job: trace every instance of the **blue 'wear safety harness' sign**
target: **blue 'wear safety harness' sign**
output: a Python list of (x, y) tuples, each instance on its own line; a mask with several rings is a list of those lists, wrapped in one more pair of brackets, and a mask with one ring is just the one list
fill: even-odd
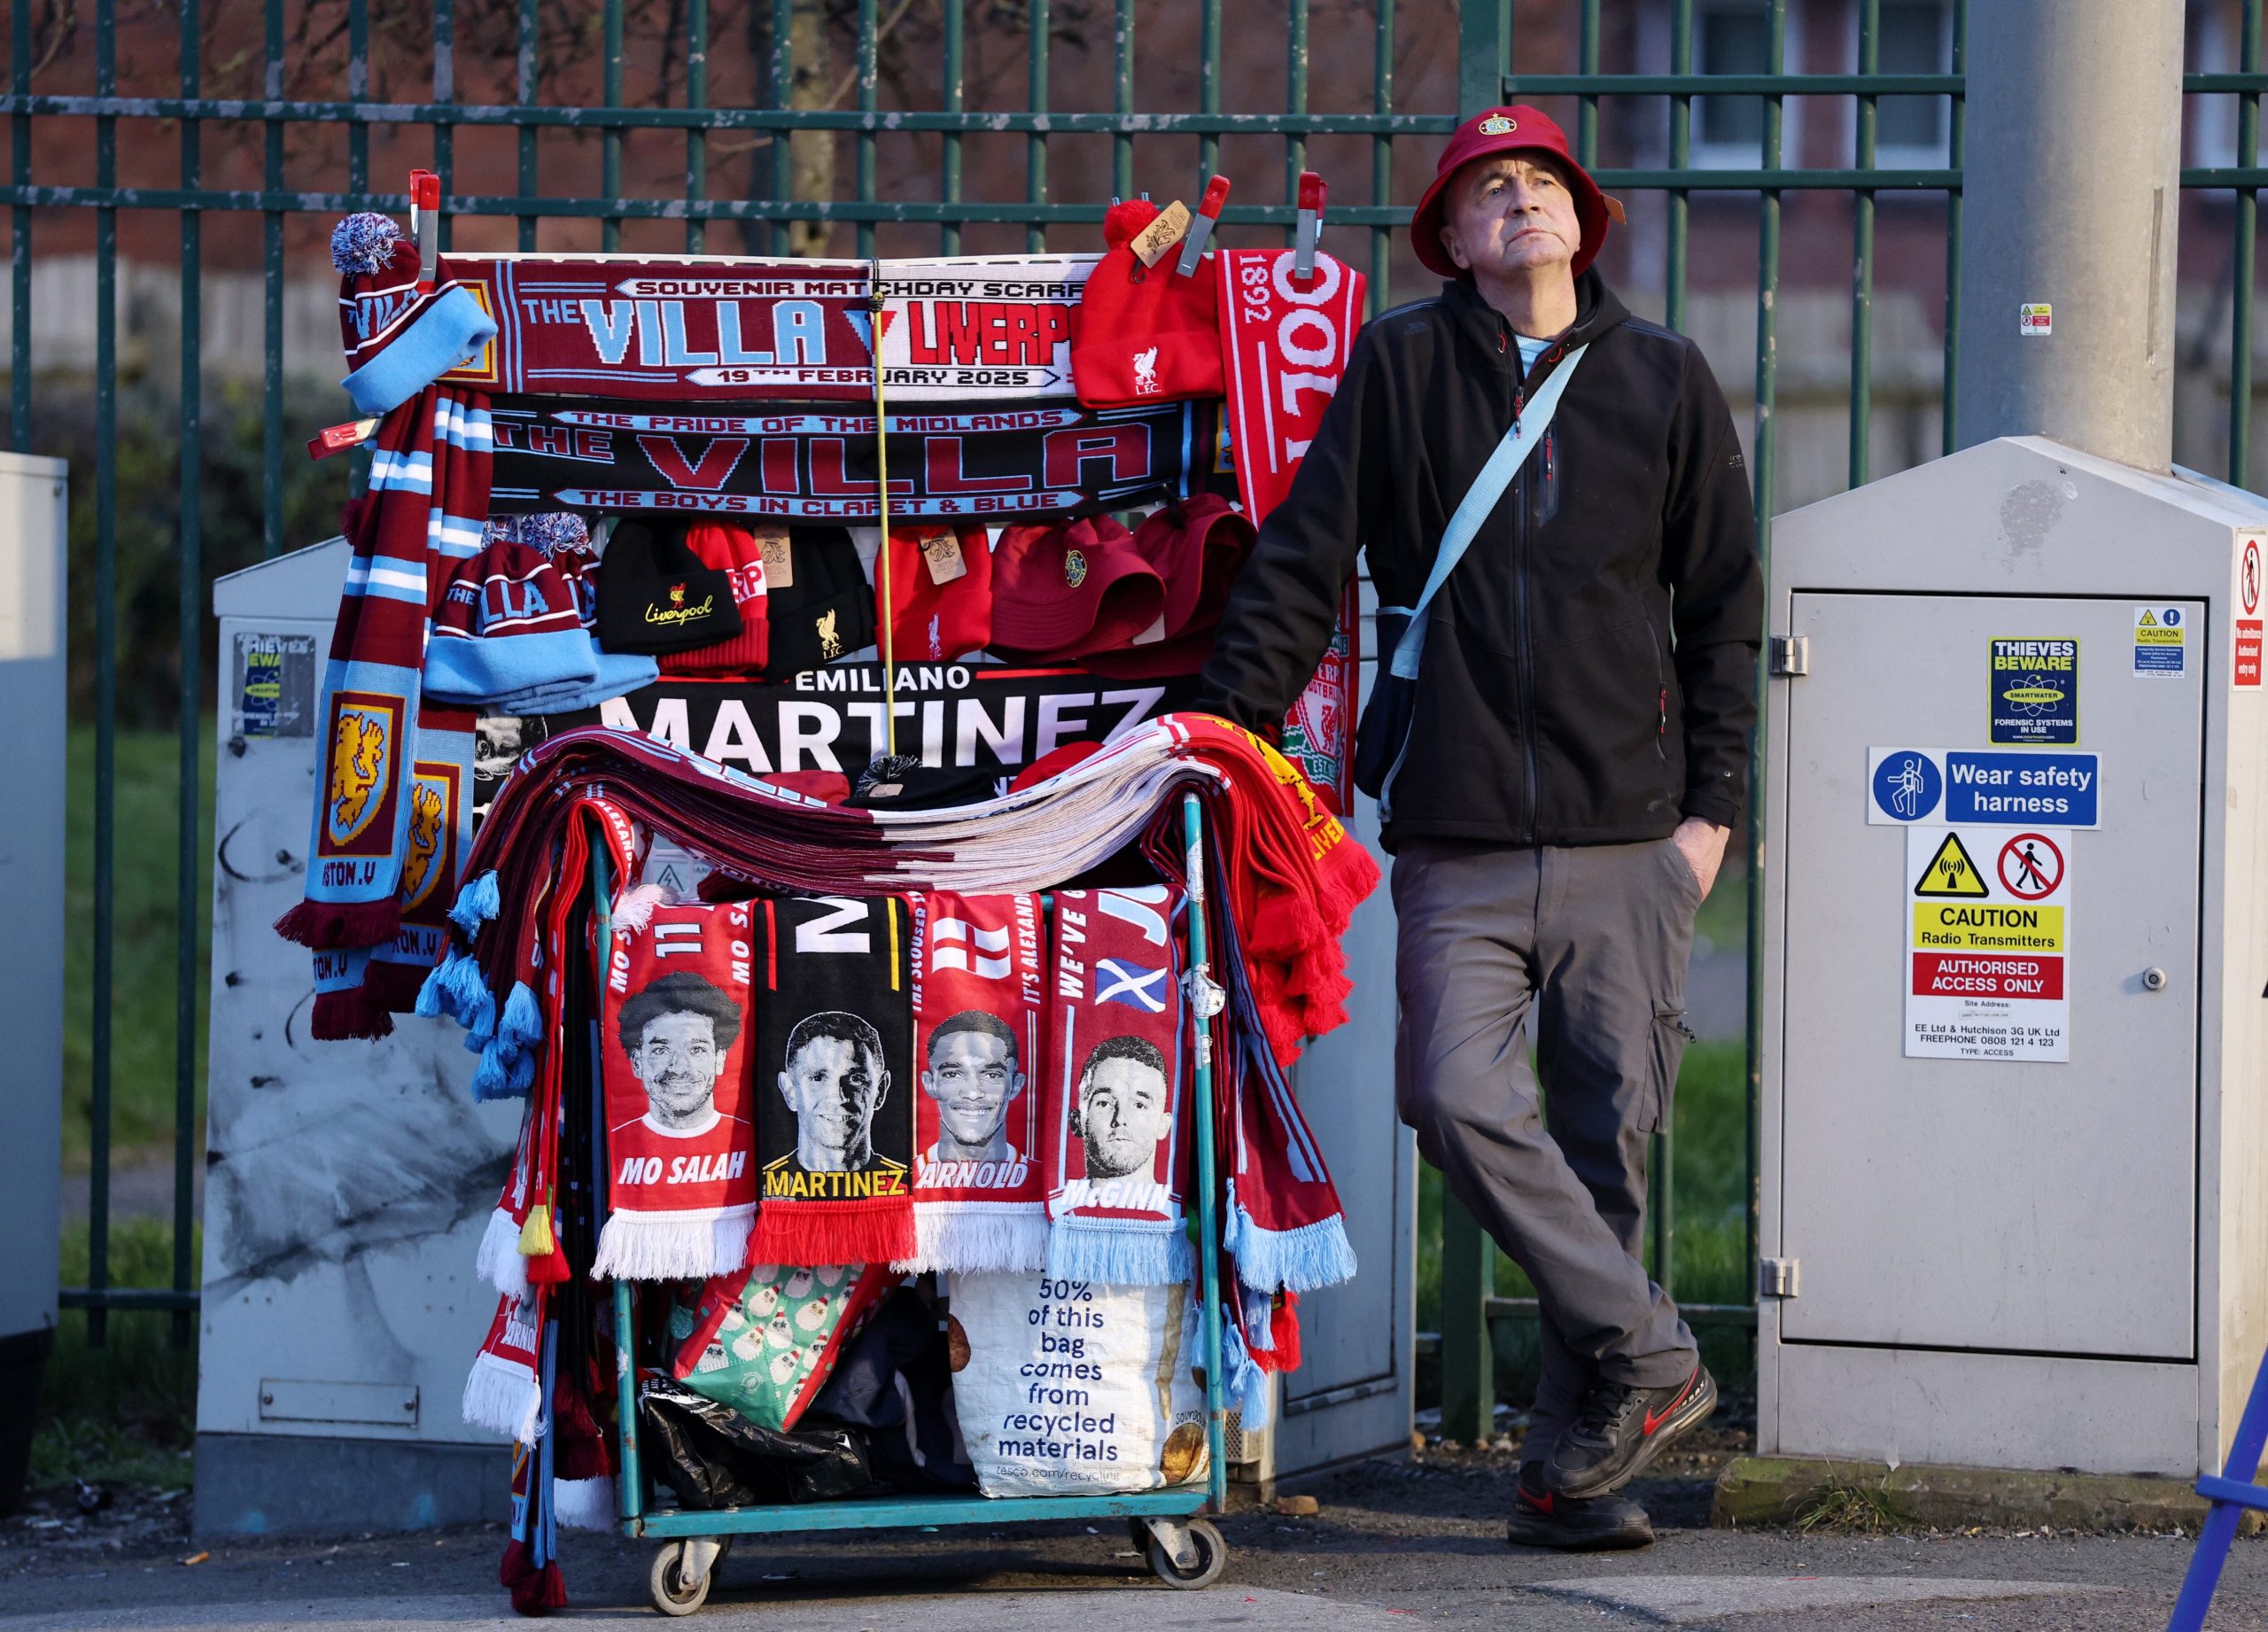
[(1937, 825), (2029, 826), (2034, 824), (2078, 828), (2099, 828), (2100, 773), (2095, 753), (2015, 750), (1869, 748), (1867, 817), (1870, 825), (1901, 826), (1930, 821)]

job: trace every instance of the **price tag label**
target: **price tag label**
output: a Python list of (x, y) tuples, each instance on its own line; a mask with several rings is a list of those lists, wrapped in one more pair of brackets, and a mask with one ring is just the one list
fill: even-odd
[(1130, 246), (1146, 267), (1153, 267), (1188, 233), (1192, 214), (1182, 201), (1176, 200), (1161, 213), (1146, 229), (1130, 241)]
[(932, 585), (943, 586), (965, 576), (968, 569), (958, 536), (951, 527), (933, 526), (920, 528), (916, 534), (917, 542), (925, 561)]
[(757, 529), (754, 533), (762, 556), (767, 593), (792, 587), (794, 581), (789, 535), (785, 528), (768, 527)]

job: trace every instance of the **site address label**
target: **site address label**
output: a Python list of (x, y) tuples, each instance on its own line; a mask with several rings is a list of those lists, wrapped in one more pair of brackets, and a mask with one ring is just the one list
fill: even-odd
[(1867, 820), (1872, 825), (1910, 826), (1919, 823), (2079, 828), (2099, 828), (2101, 781), (2097, 754), (2019, 750), (1960, 750), (1892, 747), (1868, 749)]

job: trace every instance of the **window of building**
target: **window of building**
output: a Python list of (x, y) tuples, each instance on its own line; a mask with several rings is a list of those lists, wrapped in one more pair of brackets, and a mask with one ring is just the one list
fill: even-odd
[[(1884, 74), (1935, 74), (1951, 72), (1951, 8), (1946, 0), (1880, 0), (1877, 16), (1877, 69)], [(1950, 100), (1934, 96), (1884, 96), (1876, 100), (1876, 164), (1889, 167), (1936, 166), (1949, 160)]]

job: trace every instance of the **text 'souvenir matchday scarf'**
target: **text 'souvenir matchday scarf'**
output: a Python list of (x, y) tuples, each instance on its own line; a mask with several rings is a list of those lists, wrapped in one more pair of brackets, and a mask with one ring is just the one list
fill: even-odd
[(751, 1039), (748, 1019), (755, 952), (750, 904), (655, 906), (643, 931), (618, 931), (607, 960), (602, 1014), (609, 1212), (593, 1271), (602, 1278), (710, 1278), (743, 1265), (757, 1193), (750, 1121)]
[(1187, 1278), (1192, 1261), (1183, 1220), (1186, 1118), (1182, 1113), (1189, 1080), (1178, 957), (1173, 924), (1179, 901), (1167, 888), (1058, 891), (1053, 905), (1048, 1066), (1042, 1119), (1043, 1170), (1050, 1224), (1047, 1273), (1076, 1281), (1130, 1285), (1164, 1284)]
[(918, 1248), (903, 1269), (959, 1271), (1034, 1271), (1045, 1268), (1048, 1219), (1039, 1155), (1043, 1014), (1043, 906), (1037, 894), (966, 895), (935, 891), (916, 897), (913, 976), (916, 1170), (913, 1203)]
[(761, 1170), (761, 1203), (749, 1255), (754, 1261), (796, 1265), (904, 1262), (916, 1252), (912, 1178), (913, 1127), (909, 902), (903, 897), (788, 896), (752, 902), (759, 970), (756, 1002), (757, 1150)]
[(415, 990), (366, 990), (371, 949), (394, 946), (405, 913), (405, 880), (414, 845), (437, 846), (439, 834), (462, 835), (470, 791), (472, 739), (468, 712), (420, 711), (422, 667), (431, 610), (447, 576), (446, 559), (477, 552), (487, 513), (492, 431), (484, 399), (431, 385), (389, 414), (379, 428), (368, 494), (350, 513), (346, 530), (353, 548), (323, 679), (317, 717), (322, 732), (305, 898), (277, 921), (278, 932), (321, 953), (311, 1028), (317, 1039), (386, 1034), (388, 997), (408, 1007)]
[[(878, 515), (875, 421), (872, 412), (807, 404), (721, 403), (689, 411), (642, 405), (528, 398), (500, 400), (494, 406), (494, 508), (500, 512), (571, 508), (801, 520), (868, 521)], [(1217, 401), (1190, 400), (1098, 410), (1067, 402), (1012, 408), (965, 403), (889, 413), (890, 508), (893, 518), (1045, 518), (1178, 499), (1204, 489), (1212, 476)]]

